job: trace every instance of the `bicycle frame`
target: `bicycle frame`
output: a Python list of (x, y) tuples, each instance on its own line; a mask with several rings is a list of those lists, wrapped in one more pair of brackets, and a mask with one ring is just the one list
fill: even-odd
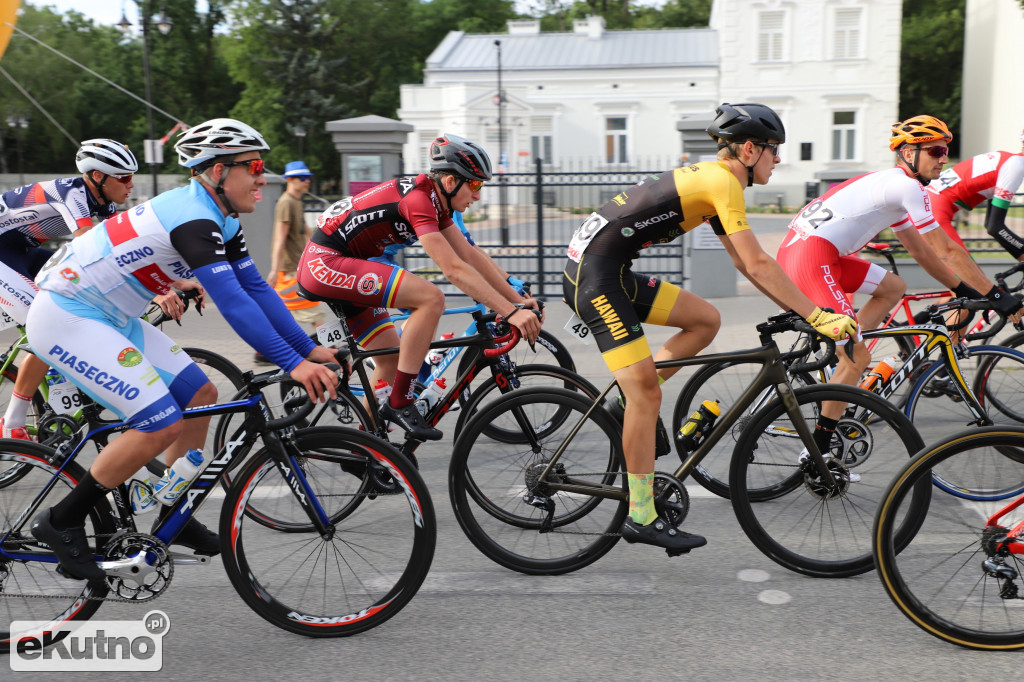
[[(245, 420), (217, 452), (203, 471), (174, 503), (152, 534), (169, 546), (185, 524), (201, 506), (210, 492), (233, 463), (244, 458), (261, 436), (270, 450), (276, 454), (275, 461), (288, 487), (309, 517), (311, 522), (321, 534), (329, 532), (330, 520), (302, 472), (288, 446), (288, 437), (281, 438), (272, 422), (267, 418), (262, 395), (258, 392), (253, 396), (217, 405), (199, 407), (183, 410), (186, 419), (242, 412), (246, 414)], [(64, 447), (57, 449), (58, 470), (21, 516), (13, 523), (9, 533), (0, 539), (0, 555), (10, 560), (58, 563), (57, 557), (50, 553), (8, 550), (3, 547), (11, 532), (21, 531), (38, 509), (39, 503), (53, 487), (69, 462), (75, 459), (87, 443), (95, 437), (121, 432), (131, 428), (126, 422), (118, 422), (95, 428), (67, 454)], [(115, 521), (122, 529), (132, 531), (136, 529), (126, 484), (122, 483), (111, 491), (116, 508)], [(144, 552), (140, 557), (116, 561), (98, 563), (103, 570), (116, 571), (146, 559)], [(189, 556), (175, 559), (176, 563), (205, 563), (206, 559)], [(285, 420), (298, 420), (286, 416)]]

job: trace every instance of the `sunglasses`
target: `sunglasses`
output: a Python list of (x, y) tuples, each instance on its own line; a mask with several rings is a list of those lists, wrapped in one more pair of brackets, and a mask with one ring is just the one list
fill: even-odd
[(934, 146), (930, 147), (924, 148), (922, 150), (927, 152), (930, 157), (937, 158), (941, 158), (948, 155), (949, 148), (945, 146)]
[(293, 176), (296, 180), (304, 182), (310, 181), (312, 180), (312, 176)]
[(126, 175), (109, 175), (107, 176), (125, 185), (130, 184), (133, 180), (133, 174), (128, 174)]
[(236, 161), (222, 164), (226, 167), (246, 166), (250, 175), (257, 176), (264, 173), (264, 159), (251, 159), (244, 161)]
[(468, 180), (464, 181), (471, 191), (475, 193), (480, 191), (484, 185), (484, 181), (480, 180)]
[(773, 156), (777, 156), (779, 148), (781, 143), (754, 142), (753, 145), (760, 147), (769, 151)]

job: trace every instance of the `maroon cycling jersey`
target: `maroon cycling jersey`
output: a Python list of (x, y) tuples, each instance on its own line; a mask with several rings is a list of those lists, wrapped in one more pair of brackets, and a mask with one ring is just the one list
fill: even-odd
[(432, 181), (423, 173), (414, 178), (405, 177), (383, 183), (356, 195), (343, 198), (324, 211), (317, 219), (317, 229), (311, 240), (315, 244), (333, 249), (350, 257), (368, 259), (382, 255), (387, 247), (397, 245), (401, 248), (415, 243), (422, 235), (446, 229), (454, 224), (449, 211), (444, 207)]

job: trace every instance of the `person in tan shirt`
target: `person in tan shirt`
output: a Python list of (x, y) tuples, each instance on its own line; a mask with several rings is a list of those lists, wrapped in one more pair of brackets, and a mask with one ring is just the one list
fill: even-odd
[[(275, 289), (299, 324), (309, 324), (313, 331), (325, 320), (325, 306), (321, 303), (298, 298), (296, 291), (296, 272), (298, 261), (312, 232), (305, 225), (302, 198), (309, 190), (313, 175), (303, 160), (286, 163), (284, 175), (287, 188), (275, 206), (273, 239), (271, 251), (271, 265), (267, 279), (268, 283)], [(254, 361), (263, 364), (268, 362), (257, 353)]]

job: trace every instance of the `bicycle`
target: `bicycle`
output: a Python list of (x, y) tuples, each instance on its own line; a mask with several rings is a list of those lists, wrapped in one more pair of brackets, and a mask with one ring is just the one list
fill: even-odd
[[(105, 601), (142, 602), (156, 598), (169, 588), (176, 565), (209, 564), (207, 557), (179, 554), (168, 549), (178, 532), (208, 497), (226, 471), (248, 454), (259, 439), (263, 443), (229, 488), (220, 515), (221, 554), (232, 585), (246, 604), (267, 621), (287, 631), (312, 637), (348, 636), (375, 627), (401, 611), (422, 584), (431, 563), (436, 540), (436, 522), (430, 495), (419, 473), (397, 450), (373, 435), (335, 426), (296, 430), (292, 427), (308, 413), (307, 407), (279, 419), (269, 419), (261, 390), (289, 376), (279, 371), (255, 376), (246, 372), (242, 398), (227, 403), (184, 410), (185, 419), (242, 412), (246, 419), (179, 498), (151, 534), (137, 532), (125, 484), (118, 487), (90, 513), (85, 528), (107, 578), (68, 589), (69, 581), (59, 575), (57, 557), (30, 535), (29, 524), (36, 513), (58, 501), (86, 473), (75, 461), (86, 443), (103, 433), (116, 433), (130, 428), (122, 421), (93, 431), (77, 444), (64, 443), (57, 449), (26, 441), (0, 440), (0, 462), (19, 462), (30, 471), (0, 496), (0, 653), (14, 645), (9, 624), (16, 620), (45, 621), (47, 629), (91, 617)], [(275, 497), (277, 512), (289, 521), (285, 532), (247, 521), (247, 503), (265, 497)]]
[[(792, 570), (816, 577), (852, 576), (871, 569), (870, 518), (877, 504), (878, 481), (889, 481), (901, 459), (919, 450), (923, 443), (909, 420), (877, 395), (855, 387), (820, 385), (792, 388), (785, 364), (797, 355), (780, 352), (773, 336), (789, 331), (812, 329), (798, 316), (785, 313), (758, 325), (760, 348), (655, 363), (659, 367), (681, 367), (729, 361), (760, 364), (762, 368), (744, 394), (715, 421), (713, 428), (672, 474), (655, 472), (655, 504), (662, 516), (677, 526), (686, 518), (690, 498), (683, 483), (715, 445), (730, 436), (736, 438), (730, 478), (734, 511), (745, 533), (771, 559)], [(614, 379), (596, 399), (556, 389), (524, 389), (504, 395), (483, 408), (468, 422), (456, 442), (449, 470), (449, 494), (458, 522), (474, 545), (497, 564), (528, 574), (559, 574), (581, 569), (605, 555), (618, 540), (628, 505), (619, 423), (601, 406), (616, 384)], [(821, 402), (835, 400), (849, 403), (827, 453), (819, 453), (811, 435)], [(749, 418), (749, 426), (737, 434), (731, 429), (765, 389), (778, 396)], [(485, 434), (492, 423), (518, 432), (515, 442), (496, 441)], [(831, 343), (826, 357), (803, 365), (808, 372), (827, 362), (834, 347)], [(568, 410), (569, 417), (555, 422), (552, 413)], [(857, 418), (857, 412), (872, 414), (871, 424)], [(851, 471), (858, 471), (863, 481), (852, 483)], [(799, 462), (800, 449), (806, 448), (810, 457)]]
[[(987, 425), (998, 420), (1024, 424), (1024, 409), (1016, 406), (1024, 396), (1024, 353), (999, 346), (967, 346), (953, 343), (943, 319), (945, 312), (958, 309), (987, 310), (986, 300), (956, 299), (930, 308), (932, 324), (891, 327), (863, 332), (865, 341), (888, 338), (910, 349), (902, 353), (900, 367), (888, 377), (878, 381), (872, 386), (872, 391), (889, 400), (902, 410), (926, 440), (932, 441), (967, 424)], [(676, 432), (704, 396), (713, 395), (725, 406), (734, 405), (745, 390), (752, 372), (750, 363), (727, 361), (703, 366), (689, 379), (680, 392), (672, 413), (672, 427)], [(726, 448), (720, 448), (708, 456), (693, 472), (694, 479), (713, 494), (729, 498), (728, 480), (731, 452)], [(737, 433), (746, 427), (753, 414), (775, 397), (767, 390), (751, 405), (735, 427)], [(827, 376), (818, 376), (809, 372), (790, 371), (790, 379), (796, 384), (808, 385), (827, 381)], [(954, 494), (964, 486), (960, 483), (936, 477), (936, 484)], [(793, 345), (805, 355), (809, 353), (804, 336)], [(870, 414), (858, 414), (858, 419), (869, 421)], [(930, 358), (936, 349), (940, 352), (936, 362)], [(968, 317), (959, 326), (967, 326), (971, 321)], [(898, 400), (894, 398), (909, 385)]]
[[(474, 389), (459, 415), (455, 428), (456, 434), (460, 433), (471, 416), (479, 412), (495, 391), (502, 393), (524, 390), (523, 383), (534, 386), (553, 387), (594, 398), (599, 392), (587, 379), (558, 366), (539, 364), (518, 366), (509, 359), (509, 353), (520, 340), (519, 330), (502, 322), (495, 323), (496, 315), (474, 306), (472, 313), (476, 330), (473, 335), (431, 342), (431, 349), (468, 348), (465, 366), (445, 392), (424, 415), (424, 422), (435, 427), (463, 396), (478, 374), (490, 369), (491, 379)], [(351, 424), (387, 441), (390, 436), (387, 426), (380, 416), (378, 402), (371, 398), (365, 407), (354, 388), (371, 384), (365, 363), (375, 356), (398, 353), (398, 348), (367, 350), (360, 347), (352, 335), (340, 305), (332, 301), (327, 303), (337, 317), (340, 331), (334, 340), (343, 343), (351, 363), (339, 367), (342, 375), (337, 401), (330, 401), (317, 409), (304, 423), (315, 424), (327, 414), (339, 421)], [(251, 500), (246, 509), (247, 516), (270, 528), (281, 529), (287, 526), (275, 508), (273, 499)], [(518, 440), (519, 430), (495, 423), (485, 428), (486, 433), (497, 442)], [(396, 431), (405, 438), (397, 447), (414, 466), (419, 466), (415, 453), (422, 442), (404, 432)], [(231, 415), (226, 415), (217, 423), (215, 441), (221, 448), (227, 441)], [(552, 423), (560, 423), (570, 415), (566, 410), (551, 415)], [(234, 470), (224, 474), (227, 486), (234, 480)], [(311, 405), (304, 396), (296, 396), (298, 402)]]
[[(922, 451), (899, 471), (885, 492), (875, 518), (873, 545), (876, 566), (881, 583), (896, 607), (916, 625), (935, 637), (964, 647), (988, 650), (1024, 649), (1024, 520), (1024, 486), (1011, 482), (1024, 480), (1024, 427), (993, 426), (959, 433)], [(933, 492), (927, 484), (935, 471), (953, 472), (973, 488), (988, 490), (987, 502), (973, 502)], [(907, 513), (908, 493), (921, 487), (921, 481), (932, 493), (910, 543), (894, 541), (893, 529)]]

